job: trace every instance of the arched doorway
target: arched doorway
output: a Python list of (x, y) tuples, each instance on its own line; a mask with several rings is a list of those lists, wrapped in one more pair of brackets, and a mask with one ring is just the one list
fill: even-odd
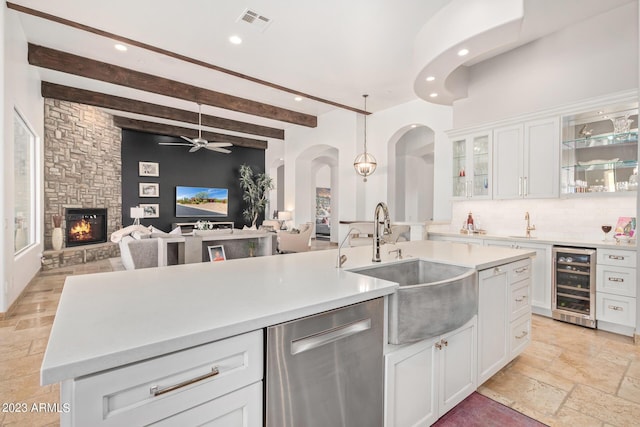
[(389, 142), (388, 150), (390, 163), (388, 179), (389, 198), (392, 205), (391, 213), (395, 221), (402, 222), (424, 222), (433, 218), (434, 146), (434, 131), (426, 126), (408, 126), (396, 132)]
[(338, 152), (336, 148), (325, 145), (311, 146), (299, 155), (296, 161), (296, 193), (295, 197), (296, 211), (296, 222), (310, 221), (316, 223), (316, 237), (318, 237), (318, 230), (322, 232), (321, 237), (328, 237), (330, 241), (334, 242), (338, 241), (338, 213), (339, 209), (338, 200), (339, 193), (338, 164)]

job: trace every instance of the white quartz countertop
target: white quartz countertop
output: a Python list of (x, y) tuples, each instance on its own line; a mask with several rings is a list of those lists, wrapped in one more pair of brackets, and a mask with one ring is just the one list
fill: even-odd
[(428, 231), (429, 236), (457, 237), (482, 240), (502, 240), (506, 241), (536, 244), (543, 244), (561, 246), (583, 247), (601, 249), (615, 249), (636, 251), (636, 244), (624, 243), (618, 243), (613, 239), (612, 235), (607, 236), (609, 240), (605, 242), (601, 240), (585, 239), (547, 236), (536, 236), (534, 233), (532, 238), (514, 237), (495, 234), (481, 234), (477, 233), (471, 234), (466, 234), (458, 232), (436, 231)]
[[(42, 384), (49, 384), (98, 372), (329, 310), (394, 293), (398, 284), (347, 271), (371, 264), (372, 248), (368, 246), (342, 250), (349, 257), (342, 269), (335, 268), (337, 249), (332, 250), (231, 260), (222, 262), (193, 264), (68, 277), (65, 283), (41, 369)], [(382, 262), (393, 262), (395, 254), (388, 254), (389, 250), (401, 247), (405, 256), (470, 267), (480, 270), (532, 256), (536, 252), (497, 247), (476, 247), (448, 242), (416, 241), (381, 246)]]

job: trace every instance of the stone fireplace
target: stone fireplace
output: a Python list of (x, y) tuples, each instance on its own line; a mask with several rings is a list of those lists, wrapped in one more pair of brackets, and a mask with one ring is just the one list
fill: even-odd
[[(119, 256), (118, 245), (109, 241), (110, 234), (121, 228), (121, 134), (121, 130), (113, 124), (113, 116), (92, 106), (45, 98), (44, 103), (44, 236), (43, 270)], [(52, 219), (56, 215), (66, 216), (63, 224), (64, 246), (59, 252), (52, 249), (51, 237), (54, 225)], [(78, 222), (72, 235), (73, 222)], [(102, 217), (98, 208), (105, 212)], [(75, 212), (82, 207), (84, 212)], [(79, 215), (71, 218), (67, 214)]]
[(66, 247), (71, 247), (92, 244), (107, 242), (107, 209), (96, 209), (66, 208), (65, 215)]

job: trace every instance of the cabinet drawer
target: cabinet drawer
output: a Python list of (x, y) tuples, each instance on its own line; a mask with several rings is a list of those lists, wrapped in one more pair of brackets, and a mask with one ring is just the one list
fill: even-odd
[(531, 328), (531, 315), (526, 315), (521, 318), (511, 323), (510, 332), (510, 349), (511, 359), (519, 355), (527, 346), (530, 342)]
[(597, 265), (597, 291), (611, 294), (628, 296), (631, 297), (636, 297), (636, 269), (632, 268), (606, 266), (604, 265)]
[(621, 296), (598, 292), (596, 294), (596, 319), (625, 326), (635, 326), (636, 308), (636, 299), (631, 297)]
[(522, 280), (531, 276), (531, 261), (528, 257), (528, 259), (522, 260), (514, 263), (510, 265), (509, 278), (509, 283), (514, 283)]
[(619, 266), (632, 268), (636, 267), (636, 251), (631, 251), (612, 249), (597, 249), (597, 264), (600, 265)]
[(513, 283), (510, 287), (510, 298), (509, 302), (510, 312), (510, 320), (514, 320), (523, 315), (530, 313), (530, 279), (528, 278), (524, 280), (516, 283)]
[(254, 384), (205, 403), (153, 424), (154, 427), (183, 426), (198, 426), (205, 425), (209, 427), (226, 427), (231, 426), (262, 427), (262, 381)]
[(72, 385), (73, 426), (108, 426), (145, 425), (156, 422), (261, 380), (263, 376), (263, 330), (253, 332), (181, 351), (76, 380)]

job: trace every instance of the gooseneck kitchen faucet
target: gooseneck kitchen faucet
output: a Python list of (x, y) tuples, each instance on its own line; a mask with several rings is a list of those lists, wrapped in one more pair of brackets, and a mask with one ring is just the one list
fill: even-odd
[[(387, 235), (391, 234), (390, 219), (387, 205), (383, 202), (379, 202), (375, 208), (374, 219), (374, 226), (373, 249), (373, 255), (372, 262), (381, 262), (380, 251), (381, 240), (383, 235)], [(379, 217), (382, 212), (384, 216), (382, 221), (379, 220)], [(384, 227), (382, 234), (380, 232), (380, 225), (383, 225)]]

